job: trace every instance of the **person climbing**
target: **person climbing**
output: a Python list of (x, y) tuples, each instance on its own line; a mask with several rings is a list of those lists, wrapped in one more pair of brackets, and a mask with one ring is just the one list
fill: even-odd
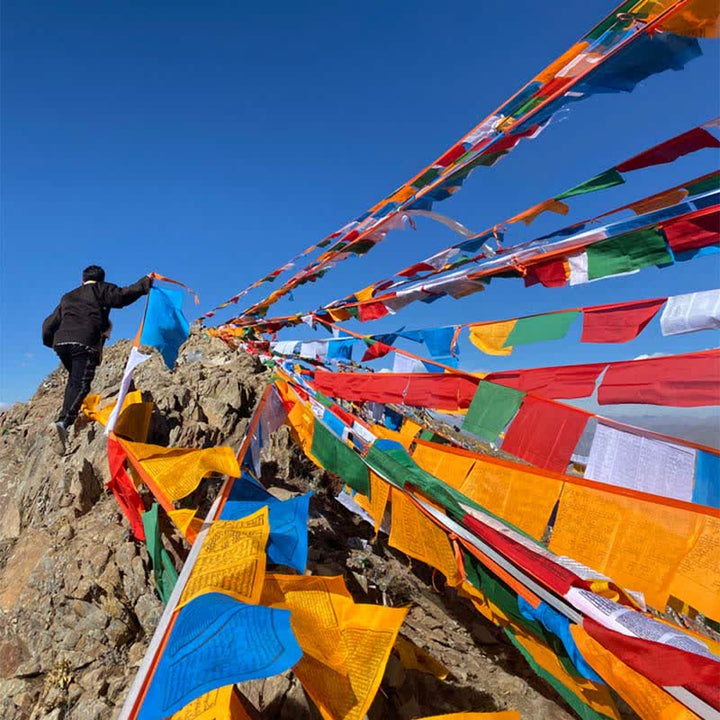
[(42, 340), (44, 345), (54, 350), (69, 373), (61, 412), (50, 428), (54, 436), (55, 449), (61, 456), (65, 454), (69, 428), (74, 424), (83, 401), (88, 393), (97, 368), (101, 361), (103, 345), (109, 337), (111, 326), (109, 318), (110, 309), (128, 306), (149, 292), (152, 282), (151, 274), (124, 288), (105, 281), (105, 271), (100, 266), (92, 265), (82, 271), (82, 284), (64, 295), (51, 315), (46, 318), (42, 326)]

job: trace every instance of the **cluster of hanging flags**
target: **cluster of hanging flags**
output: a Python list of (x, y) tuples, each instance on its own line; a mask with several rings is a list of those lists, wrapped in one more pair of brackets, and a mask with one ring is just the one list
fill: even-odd
[[(516, 346), (563, 338), (578, 329), (580, 343), (624, 343), (636, 338), (657, 315), (663, 337), (720, 329), (720, 290), (716, 289), (503, 319), (370, 335), (340, 327), (351, 318), (368, 321), (446, 296), (460, 299), (487, 288), (492, 278), (523, 277), (526, 286), (562, 287), (694, 259), (720, 250), (720, 173), (713, 172), (519, 245), (507, 246), (505, 233), (514, 222), (529, 225), (544, 211), (565, 215), (572, 197), (623, 184), (627, 173), (720, 146), (718, 119), (703, 123), (634, 156), (478, 234), (433, 210), (434, 204), (456, 193), (475, 168), (491, 166), (525, 139), (535, 138), (562, 108), (598, 93), (629, 92), (650, 75), (682, 68), (701, 53), (698, 38), (718, 37), (718, 6), (714, 0), (628, 0), (433, 163), (367, 212), (204, 315), (204, 320), (291, 269), (295, 273), (273, 293), (209, 332), (236, 349), (256, 354), (274, 372), (239, 448), (167, 448), (146, 443), (153, 406), (130, 388), (135, 369), (149, 358), (139, 347), (154, 346), (171, 369), (190, 330), (182, 312), (182, 294), (157, 275), (115, 402), (102, 407), (99, 396), (88, 397), (83, 410), (106, 428), (111, 489), (136, 538), (147, 543), (157, 591), (167, 607), (119, 717), (123, 720), (245, 718), (241, 682), (292, 671), (326, 720), (361, 720), (371, 707), (391, 651), (408, 667), (427, 670), (440, 664), (400, 635), (406, 609), (354, 603), (342, 577), (307, 575), (309, 494), (279, 501), (262, 486), (262, 450), (283, 424), (309, 459), (345, 485), (336, 499), (373, 525), (391, 547), (432, 567), (489, 621), (500, 627), (538, 675), (548, 682), (582, 719), (619, 718), (618, 695), (642, 718), (718, 717), (720, 703), (720, 452), (716, 449), (616, 421), (562, 402), (596, 395), (599, 405), (630, 403), (679, 407), (717, 406), (720, 388), (720, 349), (624, 361), (471, 373), (460, 370), (458, 341), (463, 331), (482, 353), (508, 357)], [(414, 225), (417, 217), (439, 221), (459, 233), (463, 240), (376, 283), (313, 311), (268, 319), (269, 307), (304, 283), (316, 281), (344, 258), (366, 254), (392, 230)], [(192, 547), (179, 575), (162, 544), (163, 512)], [(186, 500), (210, 473), (227, 478), (205, 518)], [(333, 334), (313, 341), (276, 340), (275, 332), (301, 323)], [(375, 372), (365, 364), (393, 352), (393, 372)], [(400, 339), (414, 344), (424, 355), (399, 347)], [(319, 250), (324, 251), (300, 269), (295, 264)], [(468, 719), (482, 716), (468, 711), (452, 717)], [(518, 718), (513, 712), (481, 717)], [(583, 438), (589, 454), (578, 453)]]

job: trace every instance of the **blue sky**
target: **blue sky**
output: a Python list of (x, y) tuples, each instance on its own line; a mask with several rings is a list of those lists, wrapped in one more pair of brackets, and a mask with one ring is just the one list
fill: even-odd
[[(84, 265), (103, 264), (111, 281), (126, 285), (151, 270), (185, 281), (200, 293), (202, 313), (358, 215), (425, 166), (568, 47), (615, 6), (598, 0), (544, 4), (523, 0), (508, 5), (472, 2), (335, 2), (252, 4), (234, 1), (116, 3), (105, 0), (57, 3), (11, 0), (2, 7), (2, 195), (0, 403), (27, 399), (57, 360), (40, 342), (40, 325), (62, 294), (77, 284)], [(684, 70), (652, 77), (630, 94), (599, 96), (577, 104), (534, 141), (525, 142), (493, 168), (477, 170), (459, 195), (435, 207), (478, 232), (656, 143), (714, 117), (719, 111), (718, 42), (701, 41), (704, 54)], [(367, 332), (506, 318), (545, 310), (710, 289), (718, 285), (717, 256), (573, 288), (524, 288), (521, 281), (495, 281), (487, 291), (467, 299), (414, 306), (394, 318), (349, 327)], [(457, 240), (447, 229), (421, 220), (416, 231), (396, 232), (365, 258), (346, 261), (316, 284), (296, 290), (293, 302), (279, 303), (278, 314), (310, 309), (360, 288)], [(623, 359), (654, 352), (686, 352), (718, 344), (711, 332), (663, 339), (656, 320), (636, 341), (622, 345), (579, 344), (579, 326), (564, 340), (519, 348), (510, 358), (488, 358), (463, 342), (460, 363), (471, 370)], [(529, 228), (533, 236), (647, 195), (717, 168), (718, 153), (705, 151), (667, 166), (631, 173), (625, 186), (572, 200), (568, 218), (543, 217)], [(114, 338), (134, 336), (142, 308), (141, 303), (113, 314)], [(512, 244), (532, 236), (516, 226), (507, 237)], [(304, 331), (287, 331), (281, 338), (306, 337)], [(197, 313), (188, 301), (189, 319)]]

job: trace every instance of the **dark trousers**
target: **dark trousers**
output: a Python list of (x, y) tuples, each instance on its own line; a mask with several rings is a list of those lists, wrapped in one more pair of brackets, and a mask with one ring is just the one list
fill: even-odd
[(55, 350), (69, 374), (65, 392), (63, 406), (57, 421), (63, 422), (68, 429), (75, 421), (82, 403), (88, 393), (98, 365), (100, 361), (100, 356), (98, 351), (83, 345), (69, 343), (57, 345)]

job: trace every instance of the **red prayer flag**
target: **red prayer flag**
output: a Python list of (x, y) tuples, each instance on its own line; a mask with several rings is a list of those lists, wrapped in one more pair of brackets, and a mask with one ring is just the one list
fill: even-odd
[(444, 410), (456, 410), (469, 407), (478, 385), (479, 380), (458, 375), (431, 373), (334, 373), (318, 370), (315, 374), (315, 386), (317, 390), (327, 396), (356, 401), (405, 404)]
[(720, 674), (720, 663), (709, 657), (690, 652), (661, 643), (622, 634), (605, 627), (593, 619), (585, 617), (583, 621), (583, 627), (589, 635), (624, 663), (658, 685), (674, 687), (696, 683), (716, 685)]
[(538, 553), (533, 552), (519, 543), (479, 521), (470, 515), (466, 515), (463, 519), (463, 524), (475, 534), (486, 542), (516, 565), (524, 570), (547, 587), (563, 596), (574, 586), (579, 588), (590, 589), (590, 583), (582, 579), (574, 573), (548, 558)]
[(720, 241), (720, 210), (716, 206), (708, 212), (700, 213), (695, 216), (686, 216), (680, 219), (661, 224), (661, 228), (664, 233), (668, 243), (673, 252), (678, 253), (708, 246)]
[(360, 362), (365, 362), (383, 357), (389, 353), (393, 349), (392, 346), (376, 340), (373, 344), (369, 345)]
[(424, 262), (420, 262), (413, 265), (398, 273), (397, 274), (402, 277), (412, 278), (421, 272), (428, 271), (434, 271), (435, 267)]
[(566, 263), (563, 259), (557, 259), (527, 267), (527, 272), (524, 278), (525, 286), (528, 287), (540, 283), (546, 287), (562, 287), (566, 285), (568, 277)]
[(571, 456), (584, 430), (588, 420), (588, 413), (566, 406), (560, 406), (542, 399), (526, 396), (518, 413), (509, 427), (501, 447), (505, 451), (534, 465), (558, 472), (565, 472)]
[(435, 164), (444, 167), (446, 167), (452, 164), (466, 152), (464, 145), (460, 142), (448, 150)]
[(108, 439), (108, 459), (111, 476), (110, 482), (106, 485), (113, 493), (123, 513), (130, 524), (133, 535), (137, 540), (145, 541), (145, 533), (141, 515), (145, 510), (142, 500), (133, 483), (125, 469), (126, 454), (120, 443), (113, 439)]
[(597, 379), (608, 363), (595, 363), (591, 364), (538, 368), (491, 373), (484, 379), (528, 393), (536, 394), (546, 398), (561, 399), (569, 399), (586, 397), (593, 394)]
[(370, 321), (381, 318), (389, 313), (387, 307), (381, 302), (372, 302), (370, 303), (358, 305), (359, 319), (362, 322)]
[(630, 302), (583, 309), (583, 328), (581, 341), (588, 343), (622, 343), (634, 339), (644, 328), (666, 302), (666, 298), (636, 302)]
[(645, 151), (622, 163), (614, 168), (621, 173), (640, 169), (655, 165), (671, 162), (684, 155), (706, 148), (713, 148), (720, 147), (720, 141), (700, 126), (686, 132)]
[(681, 407), (694, 407), (720, 404), (720, 352), (715, 350), (687, 354), (614, 363), (610, 364), (598, 391), (598, 401), (600, 405), (635, 403)]

